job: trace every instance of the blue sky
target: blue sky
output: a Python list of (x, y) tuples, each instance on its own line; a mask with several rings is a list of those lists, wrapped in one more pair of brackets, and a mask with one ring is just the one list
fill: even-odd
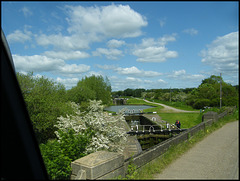
[(97, 75), (107, 76), (110, 81), (113, 91), (140, 88), (149, 89), (170, 88), (187, 88), (198, 87), (205, 78), (222, 73), (223, 80), (233, 85), (239, 85), (239, 58), (238, 54), (239, 24), (239, 6), (238, 1), (189, 2), (179, 1), (125, 2), (118, 1), (108, 2), (58, 1), (49, 2), (45, 1), (33, 2), (28, 1), (20, 2), (1, 1), (1, 25), (9, 44), (17, 72), (26, 73), (33, 70), (35, 76), (45, 76), (63, 84), (68, 89), (76, 85), (79, 80), (86, 76)]

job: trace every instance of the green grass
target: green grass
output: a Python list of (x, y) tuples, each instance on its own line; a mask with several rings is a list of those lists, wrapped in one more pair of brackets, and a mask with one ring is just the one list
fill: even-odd
[(171, 124), (175, 124), (176, 120), (179, 120), (181, 124), (181, 128), (185, 128), (187, 129), (192, 127), (200, 123), (201, 123), (202, 119), (202, 114), (198, 113), (160, 113), (159, 115), (162, 119), (163, 120), (169, 122)]
[(202, 130), (197, 133), (193, 136), (188, 139), (188, 140), (177, 145), (171, 146), (164, 154), (150, 162), (138, 169), (136, 169), (133, 173), (135, 175), (129, 178), (133, 179), (138, 179), (136, 180), (142, 179), (146, 180), (153, 179), (155, 174), (161, 173), (165, 168), (175, 160), (178, 158), (197, 143), (203, 139), (214, 131), (220, 128), (226, 124), (227, 123), (234, 121), (239, 120), (239, 116), (238, 111), (239, 113), (238, 109), (233, 115), (229, 115), (227, 116), (215, 123), (210, 126), (207, 126), (205, 130)]

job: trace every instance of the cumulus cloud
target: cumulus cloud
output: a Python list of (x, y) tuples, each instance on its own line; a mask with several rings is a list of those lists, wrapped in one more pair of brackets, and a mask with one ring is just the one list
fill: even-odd
[(58, 71), (60, 74), (64, 74), (66, 76), (71, 76), (73, 74), (81, 74), (89, 71), (90, 70), (90, 66), (82, 64), (76, 65), (78, 64), (65, 64), (64, 66), (60, 67), (59, 67)]
[(95, 66), (101, 69), (108, 70), (113, 70), (117, 68), (115, 65), (102, 65), (96, 64)]
[(172, 73), (168, 75), (168, 77), (180, 80), (194, 80), (198, 81), (203, 79), (205, 78), (204, 75), (200, 74), (189, 74), (185, 72), (187, 71), (183, 69), (181, 70), (173, 70), (173, 72)]
[(25, 28), (24, 32), (20, 30), (16, 30), (12, 33), (8, 35), (7, 34), (7, 39), (9, 43), (20, 42), (20, 43), (24, 43), (24, 42), (32, 40), (32, 34), (29, 30), (28, 32)]
[(138, 56), (137, 61), (142, 62), (163, 62), (170, 58), (176, 58), (178, 55), (179, 54), (175, 51), (170, 51), (164, 46), (169, 42), (174, 41), (176, 40), (175, 36), (177, 35), (175, 34), (171, 35), (166, 35), (155, 40), (153, 38), (143, 39), (142, 38), (142, 42), (140, 45), (136, 45), (134, 52), (133, 50), (133, 55)]
[(149, 71), (139, 70), (137, 67), (133, 66), (129, 68), (123, 68), (119, 67), (114, 70), (117, 71), (118, 74), (125, 75), (129, 75), (137, 77), (154, 77), (162, 75), (162, 73), (151, 71)]
[(127, 5), (117, 5), (111, 4), (113, 5), (106, 6), (96, 7), (98, 6), (93, 7), (71, 6), (66, 6), (66, 9), (69, 16), (67, 19), (70, 26), (67, 30), (71, 33), (78, 33), (85, 34), (100, 35), (106, 37), (124, 37), (122, 38), (131, 37), (136, 37), (141, 35), (142, 33), (140, 29), (147, 25), (146, 18), (141, 15), (132, 9)]
[(108, 59), (116, 60), (120, 58), (119, 57), (123, 56), (123, 54), (121, 50), (110, 48), (111, 49), (101, 48), (97, 48), (96, 51), (94, 51), (92, 52), (93, 56), (102, 56), (102, 55), (106, 56), (107, 60)]
[(125, 41), (121, 40), (111, 39), (113, 40), (109, 40), (107, 43), (107, 46), (110, 48), (117, 48), (122, 46), (126, 44)]
[(89, 42), (88, 38), (83, 36), (79, 36), (74, 34), (70, 36), (65, 36), (60, 33), (59, 34), (55, 34), (49, 35), (41, 34), (38, 36), (36, 36), (36, 41), (38, 45), (44, 46), (53, 45), (54, 47), (54, 48), (66, 50), (71, 50), (84, 49), (88, 49), (89, 47)]
[(44, 55), (48, 56), (46, 57), (55, 58), (60, 58), (64, 60), (73, 60), (77, 59), (88, 58), (90, 55), (88, 53), (81, 51), (48, 51), (44, 52)]
[(79, 74), (84, 73), (90, 70), (90, 66), (82, 64), (78, 65), (74, 64), (67, 64), (63, 61), (65, 60), (54, 58), (48, 58), (50, 57), (40, 55), (26, 56), (13, 55), (13, 59), (15, 67), (16, 67), (17, 71), (30, 72), (28, 71), (39, 72), (49, 72), (61, 74), (66, 76), (70, 76), (73, 74)]
[(56, 81), (64, 85), (65, 85), (66, 89), (70, 89), (75, 86), (76, 86), (79, 80), (78, 78), (63, 78), (57, 77)]
[(201, 61), (206, 64), (211, 66), (215, 68), (215, 72), (219, 73), (220, 72), (225, 73), (223, 72), (234, 73), (238, 72), (238, 68), (239, 68), (238, 64), (239, 58), (239, 47), (238, 43), (239, 41), (238, 30), (237, 32), (233, 32), (223, 36), (219, 37), (216, 38), (211, 44), (207, 45), (207, 49), (202, 50), (200, 54), (203, 57)]

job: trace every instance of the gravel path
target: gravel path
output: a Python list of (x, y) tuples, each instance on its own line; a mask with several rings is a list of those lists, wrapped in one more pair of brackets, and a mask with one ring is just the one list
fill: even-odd
[(169, 106), (168, 106), (164, 104), (159, 103), (151, 102), (147, 100), (143, 100), (146, 102), (154, 104), (160, 105), (164, 107), (162, 110), (162, 112), (171, 112), (178, 113), (182, 112), (189, 113), (199, 113), (199, 111), (188, 111), (179, 109)]
[(192, 179), (221, 179), (225, 180), (232, 179), (239, 179), (239, 121), (235, 121), (226, 124), (221, 128), (217, 130), (198, 143), (191, 149), (171, 164), (160, 174), (155, 174), (154, 178), (159, 180), (164, 179), (164, 180), (169, 179), (185, 179), (183, 180)]

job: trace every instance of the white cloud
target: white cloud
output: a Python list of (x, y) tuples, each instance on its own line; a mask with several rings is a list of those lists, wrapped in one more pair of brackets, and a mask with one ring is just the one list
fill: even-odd
[(100, 65), (96, 64), (96, 68), (97, 67), (101, 69), (108, 70), (112, 70), (116, 69), (116, 66), (114, 65)]
[(54, 71), (60, 69), (58, 68), (65, 65), (65, 62), (61, 59), (57, 59), (49, 58), (45, 56), (38, 55), (28, 56), (24, 56), (14, 55), (12, 56), (13, 58), (14, 64), (17, 70), (21, 71), (30, 72), (28, 71), (38, 72), (42, 72), (47, 71), (45, 72)]
[(162, 73), (155, 72), (153, 71), (149, 71), (139, 70), (137, 67), (133, 66), (129, 68), (123, 68), (119, 67), (114, 70), (117, 71), (118, 74), (125, 75), (129, 75), (137, 77), (154, 77), (162, 75)]
[(168, 77), (180, 80), (194, 80), (199, 81), (205, 78), (204, 75), (200, 74), (189, 74), (185, 72), (187, 71), (183, 69), (181, 70), (176, 70), (178, 71), (174, 70), (170, 75), (169, 73)]
[(189, 34), (193, 36), (193, 35), (197, 35), (198, 34), (198, 30), (197, 30), (193, 28), (189, 28), (191, 29), (187, 29), (183, 30), (183, 32)]
[(239, 41), (238, 30), (237, 32), (233, 32), (228, 34), (221, 37), (217, 37), (217, 39), (213, 41), (210, 45), (207, 45), (207, 50), (205, 49), (201, 51), (201, 55), (203, 58), (201, 61), (206, 64), (211, 66), (215, 69), (214, 71), (218, 73), (222, 73), (226, 72), (231, 73), (229, 74), (238, 72), (239, 64), (238, 66), (239, 58), (239, 47), (238, 43)]
[(177, 35), (175, 34), (171, 35), (166, 35), (156, 40), (152, 39), (154, 38), (143, 39), (141, 44), (135, 46), (135, 50), (133, 51), (133, 55), (138, 56), (137, 61), (142, 62), (163, 62), (170, 58), (176, 58), (178, 55), (179, 54), (175, 51), (170, 51), (164, 46), (169, 42), (174, 41), (176, 40), (175, 36)]
[(14, 32), (8, 35), (7, 36), (7, 41), (10, 43), (18, 42), (23, 43), (27, 41), (29, 41), (33, 38), (31, 38), (32, 34), (30, 31), (24, 30), (24, 32), (23, 32), (20, 30), (15, 30)]
[(75, 64), (65, 64), (64, 66), (60, 67), (59, 67), (58, 71), (60, 74), (64, 74), (66, 76), (72, 76), (72, 74), (81, 74), (89, 71), (90, 70), (90, 66), (82, 64), (77, 65)]
[(96, 51), (94, 51), (92, 52), (93, 56), (98, 56), (105, 55), (107, 59), (115, 60), (119, 59), (120, 56), (123, 56), (123, 54), (121, 50), (115, 49), (109, 48), (111, 49), (101, 48), (97, 48)]
[(127, 5), (117, 5), (111, 4), (113, 5), (106, 6), (96, 7), (98, 6), (93, 7), (71, 6), (65, 6), (69, 16), (68, 20), (70, 27), (68, 28), (68, 32), (75, 33), (98, 35), (106, 37), (124, 37), (122, 38), (131, 37), (136, 37), (142, 34), (140, 28), (147, 25), (147, 22), (143, 16), (136, 12)]
[(78, 78), (63, 78), (65, 79), (58, 77), (57, 77), (56, 81), (62, 84), (67, 88), (65, 89), (70, 89), (75, 86), (76, 86), (79, 80)]
[(186, 73), (186, 71), (184, 70), (180, 70), (178, 71), (173, 71), (173, 76), (176, 77), (183, 75), (187, 74)]
[(61, 59), (54, 58), (50, 58), (46, 56), (36, 55), (30, 56), (26, 56), (12, 55), (13, 59), (15, 67), (16, 67), (17, 71), (30, 72), (28, 71), (39, 72), (50, 72), (67, 76), (72, 76), (72, 74), (81, 74), (89, 71), (90, 70), (90, 66), (81, 64), (82, 65), (71, 64), (67, 64)]
[(64, 36), (61, 34), (56, 34), (48, 35), (42, 34), (38, 36), (36, 36), (36, 40), (38, 44), (39, 45), (44, 46), (53, 45), (55, 49), (56, 48), (66, 50), (71, 50), (84, 49), (88, 49), (89, 47), (89, 41), (86, 37), (75, 35), (68, 36)]
[(59, 58), (65, 60), (72, 60), (84, 58), (88, 58), (90, 55), (88, 53), (80, 51), (48, 51), (44, 52), (44, 55), (48, 56), (46, 57), (55, 58)]
[(125, 41), (121, 40), (111, 39), (113, 40), (109, 40), (107, 43), (107, 46), (110, 48), (117, 48), (122, 46), (126, 44)]
[(167, 84), (167, 82), (162, 79), (158, 79), (157, 82), (163, 84)]

